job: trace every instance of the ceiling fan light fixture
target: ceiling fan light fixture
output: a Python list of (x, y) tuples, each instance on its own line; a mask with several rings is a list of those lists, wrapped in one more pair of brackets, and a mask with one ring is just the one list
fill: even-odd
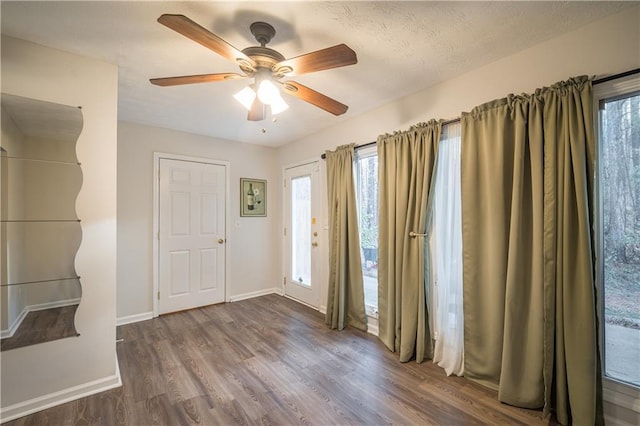
[(150, 79), (151, 84), (161, 86), (169, 86), (230, 80), (244, 78), (254, 78), (254, 83), (233, 95), (249, 112), (246, 118), (250, 121), (259, 121), (264, 120), (268, 105), (273, 116), (287, 109), (288, 105), (282, 100), (279, 85), (288, 94), (337, 116), (346, 113), (348, 106), (305, 86), (295, 82), (281, 82), (280, 79), (286, 76), (299, 75), (357, 64), (357, 54), (344, 43), (287, 59), (279, 52), (266, 46), (275, 35), (275, 27), (263, 22), (255, 22), (249, 27), (260, 46), (253, 46), (239, 50), (220, 37), (183, 15), (175, 14), (163, 14), (158, 18), (158, 22), (170, 29), (196, 42), (238, 65), (243, 74), (227, 73), (202, 74)]
[(254, 91), (251, 87), (247, 86), (239, 92), (234, 95), (234, 98), (248, 110), (250, 111), (253, 103), (256, 97), (256, 93)]
[(273, 101), (270, 105), (272, 115), (276, 115), (288, 109), (289, 108), (288, 104), (282, 99), (278, 92), (278, 95)]
[(260, 101), (266, 105), (270, 105), (275, 102), (277, 98), (281, 99), (278, 88), (268, 79), (263, 79), (260, 83), (257, 91), (257, 95)]

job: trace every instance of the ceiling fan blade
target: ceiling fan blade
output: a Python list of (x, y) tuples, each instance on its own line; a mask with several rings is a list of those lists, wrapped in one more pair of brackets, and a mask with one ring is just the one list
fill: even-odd
[(348, 106), (341, 103), (331, 98), (305, 86), (299, 83), (291, 81), (280, 82), (284, 91), (290, 95), (312, 104), (320, 108), (337, 116), (343, 114), (348, 110)]
[(156, 78), (150, 79), (150, 82), (155, 85), (166, 87), (167, 86), (171, 86), (188, 84), (212, 82), (222, 81), (246, 78), (246, 76), (234, 73), (219, 73), (215, 74), (205, 74), (199, 75), (181, 76), (162, 78)]
[(265, 117), (265, 105), (256, 97), (253, 102), (251, 109), (248, 114), (247, 119), (250, 121), (262, 121)]
[(335, 46), (320, 50), (282, 61), (273, 67), (276, 74), (292, 76), (346, 66), (358, 63), (356, 53), (345, 44), (341, 44)]
[(158, 22), (175, 31), (228, 59), (235, 62), (243, 62), (253, 67), (257, 66), (253, 60), (221, 38), (211, 32), (183, 15), (163, 14), (158, 18)]

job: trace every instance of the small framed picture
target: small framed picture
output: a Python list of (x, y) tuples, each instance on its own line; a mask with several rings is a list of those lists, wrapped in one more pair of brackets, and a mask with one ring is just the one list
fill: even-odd
[(240, 178), (240, 203), (241, 201), (240, 212), (240, 216), (257, 217), (266, 217), (267, 205), (267, 181), (258, 179)]

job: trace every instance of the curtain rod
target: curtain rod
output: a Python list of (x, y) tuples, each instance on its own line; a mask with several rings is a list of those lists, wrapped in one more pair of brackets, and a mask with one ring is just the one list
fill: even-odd
[(593, 80), (592, 84), (595, 85), (621, 78), (640, 73), (640, 68), (636, 68), (628, 71), (613, 75), (594, 80)]
[[(631, 70), (598, 79), (593, 80), (592, 84), (595, 85), (621, 78), (640, 73), (640, 68), (636, 68)], [(443, 122), (442, 124), (443, 126), (460, 122), (460, 117), (452, 119)], [(378, 142), (375, 141), (355, 146), (355, 149), (359, 149), (374, 145)], [(326, 159), (326, 154), (323, 153), (321, 156), (322, 159)]]
[[(371, 141), (373, 142), (363, 143), (365, 144), (356, 145), (354, 148), (355, 150), (360, 149), (374, 145), (378, 142), (376, 141)], [(460, 122), (460, 117), (444, 121), (442, 123), (443, 126), (453, 124)], [(322, 154), (321, 155), (321, 159), (326, 159), (326, 154), (324, 153)]]

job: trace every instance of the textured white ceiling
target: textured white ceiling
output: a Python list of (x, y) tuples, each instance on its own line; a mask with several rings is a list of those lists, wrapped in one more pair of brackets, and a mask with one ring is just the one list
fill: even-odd
[[(1, 2), (2, 33), (48, 46), (117, 64), (119, 68), (119, 119), (237, 141), (273, 146), (283, 145), (430, 86), (632, 6), (633, 2), (279, 2), (150, 2), (146, 1), (82, 2)], [(248, 30), (253, 21), (267, 21), (276, 28), (277, 34), (269, 45), (288, 58), (344, 42), (358, 54), (358, 65), (298, 76), (293, 79), (350, 106), (347, 114), (337, 117), (292, 97), (285, 97), (291, 108), (279, 116), (277, 121), (247, 122), (246, 111), (231, 96), (247, 84), (247, 80), (168, 87), (152, 86), (147, 79), (155, 77), (238, 71), (236, 65), (156, 22), (162, 13), (184, 14), (239, 49), (257, 44)]]

